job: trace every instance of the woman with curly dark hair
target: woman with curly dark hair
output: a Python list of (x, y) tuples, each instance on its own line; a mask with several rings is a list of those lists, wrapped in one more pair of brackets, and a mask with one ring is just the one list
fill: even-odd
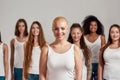
[(90, 16), (87, 16), (83, 22), (83, 28), (85, 41), (87, 45), (91, 50), (92, 54), (92, 75), (91, 80), (97, 80), (97, 76), (98, 64), (98, 57), (100, 50), (100, 48), (104, 46), (106, 42), (105, 41), (104, 31), (104, 27), (100, 21), (99, 22), (98, 18), (92, 15), (88, 15)]

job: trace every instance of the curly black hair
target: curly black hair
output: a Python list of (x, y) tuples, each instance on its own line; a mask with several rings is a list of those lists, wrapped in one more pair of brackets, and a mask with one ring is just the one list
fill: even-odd
[(86, 17), (85, 18), (82, 23), (84, 25), (82, 26), (84, 33), (84, 35), (90, 34), (90, 29), (89, 31), (90, 25), (90, 24), (93, 20), (94, 21), (97, 23), (98, 28), (96, 32), (98, 35), (104, 35), (104, 27), (102, 23), (98, 20), (96, 16), (90, 15)]

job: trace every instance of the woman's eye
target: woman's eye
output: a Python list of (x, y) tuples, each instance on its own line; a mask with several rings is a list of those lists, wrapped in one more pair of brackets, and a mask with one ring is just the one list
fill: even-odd
[(58, 30), (58, 28), (54, 28), (54, 30)]
[(65, 28), (60, 28), (63, 30), (65, 30)]

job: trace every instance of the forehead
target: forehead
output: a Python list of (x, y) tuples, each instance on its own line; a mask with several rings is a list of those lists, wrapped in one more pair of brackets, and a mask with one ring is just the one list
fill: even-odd
[(18, 25), (24, 25), (24, 22), (19, 22)]
[(90, 24), (97, 24), (97, 22), (95, 21), (91, 21)]
[(119, 31), (119, 29), (118, 28), (114, 26), (114, 27), (111, 28), (111, 31)]
[(35, 23), (31, 26), (34, 27), (39, 27), (39, 25)]
[(81, 29), (77, 27), (74, 28), (73, 27), (71, 31), (81, 31)]
[(68, 27), (68, 25), (66, 21), (64, 20), (57, 20), (56, 22), (55, 20), (53, 27)]

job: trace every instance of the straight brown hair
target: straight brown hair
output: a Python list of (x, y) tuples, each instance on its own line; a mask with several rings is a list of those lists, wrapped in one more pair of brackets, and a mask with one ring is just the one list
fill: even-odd
[(27, 78), (29, 69), (31, 64), (32, 58), (31, 60), (32, 56), (32, 51), (34, 44), (34, 36), (32, 34), (32, 27), (35, 23), (36, 24), (39, 26), (39, 32), (38, 39), (38, 43), (40, 47), (41, 50), (42, 48), (46, 43), (44, 36), (43, 30), (41, 25), (38, 21), (34, 21), (31, 26), (29, 34), (28, 42), (27, 42), (25, 51), (24, 62), (24, 75), (22, 75), (26, 78)]

